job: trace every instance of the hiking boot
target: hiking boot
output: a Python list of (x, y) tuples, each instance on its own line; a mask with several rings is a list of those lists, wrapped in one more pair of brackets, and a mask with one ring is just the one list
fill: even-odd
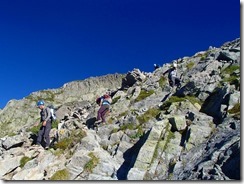
[(41, 145), (39, 144), (34, 144), (33, 147), (41, 147)]
[(46, 145), (45, 150), (48, 150), (49, 148), (49, 146), (47, 146)]

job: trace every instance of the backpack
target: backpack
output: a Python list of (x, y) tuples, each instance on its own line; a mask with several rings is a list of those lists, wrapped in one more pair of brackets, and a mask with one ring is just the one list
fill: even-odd
[(99, 105), (102, 99), (105, 101), (107, 101), (110, 105), (112, 102), (112, 98), (108, 95), (106, 94), (96, 99), (96, 103)]
[(110, 105), (112, 103), (112, 99), (111, 96), (110, 96), (106, 94), (104, 96), (103, 94), (104, 101), (110, 102), (109, 103)]
[(56, 115), (54, 106), (53, 105), (49, 105), (48, 108), (50, 109), (51, 115), (52, 120), (55, 120), (56, 119)]

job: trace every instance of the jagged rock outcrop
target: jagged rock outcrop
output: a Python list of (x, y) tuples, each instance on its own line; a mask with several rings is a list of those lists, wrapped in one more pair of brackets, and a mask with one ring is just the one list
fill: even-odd
[[(240, 38), (226, 43), (220, 48), (210, 47), (205, 51), (198, 52), (194, 56), (181, 58), (171, 62), (177, 62), (179, 75), (182, 81), (181, 88), (175, 91), (169, 87), (167, 79), (162, 74), (171, 66), (169, 62), (151, 73), (142, 72), (138, 69), (129, 72), (125, 75), (115, 74), (68, 83), (59, 89), (47, 90), (36, 92), (21, 100), (11, 100), (5, 108), (0, 111), (0, 177), (5, 180), (240, 180)], [(45, 150), (41, 147), (32, 146), (36, 139), (36, 132), (31, 125), (38, 119), (39, 113), (35, 108), (36, 100), (40, 98), (55, 105), (57, 118), (50, 133), (52, 144), (50, 150)], [(96, 97), (110, 90), (113, 101), (111, 105), (111, 111), (108, 116), (106, 125), (95, 126), (96, 116), (99, 107), (95, 102)]]
[[(62, 106), (66, 104), (72, 107), (72, 103), (77, 104), (78, 102), (87, 101), (94, 102), (96, 97), (109, 90), (114, 91), (121, 87), (122, 80), (125, 75), (119, 74), (113, 74), (100, 77), (93, 77), (80, 81), (76, 81), (64, 84), (62, 88), (56, 89), (51, 89), (35, 92), (21, 100), (13, 100), (9, 101), (5, 108), (0, 112), (0, 136), (16, 133), (16, 130), (23, 128), (29, 127), (35, 123), (39, 117), (39, 114), (36, 108), (36, 102), (42, 98), (48, 105), (53, 104), (57, 109)], [(59, 117), (63, 116), (62, 112)]]

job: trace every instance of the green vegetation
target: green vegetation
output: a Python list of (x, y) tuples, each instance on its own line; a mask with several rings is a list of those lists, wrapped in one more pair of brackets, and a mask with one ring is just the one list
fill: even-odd
[(152, 90), (149, 91), (143, 90), (142, 89), (139, 95), (135, 100), (135, 102), (138, 102), (146, 98), (154, 93), (154, 91)]
[(231, 114), (241, 113), (240, 112), (240, 107), (241, 107), (240, 103), (236, 103), (238, 104), (235, 104), (233, 108), (227, 111)]
[(81, 130), (77, 129), (79, 130), (74, 130), (69, 137), (65, 138), (61, 140), (57, 143), (54, 146), (55, 151), (57, 149), (65, 150), (73, 148), (74, 146), (80, 142), (80, 140), (86, 136), (86, 133), (82, 130)]
[(165, 151), (167, 147), (167, 146), (171, 139), (175, 139), (175, 135), (174, 134), (170, 129), (170, 124), (168, 123), (166, 127), (166, 132), (169, 133), (165, 135), (167, 135), (164, 146), (163, 151)]
[(160, 111), (161, 110), (157, 108), (153, 108), (151, 109), (150, 109), (143, 114), (143, 115), (137, 117), (137, 120), (142, 124), (147, 122), (152, 118), (154, 117), (155, 119), (158, 114), (159, 116)]
[(233, 72), (237, 71), (235, 70), (240, 70), (240, 66), (235, 65), (231, 65), (221, 71), (221, 74), (233, 74)]
[(115, 104), (121, 97), (122, 96), (118, 96), (118, 97), (112, 99), (112, 101), (111, 105)]
[(18, 134), (14, 132), (9, 132), (7, 135), (10, 137), (16, 136)]
[(135, 139), (138, 138), (144, 135), (144, 132), (141, 126), (139, 126), (137, 130), (137, 132), (135, 136), (134, 137), (130, 137)]
[(34, 126), (26, 130), (33, 133), (34, 134), (38, 134), (39, 131), (41, 126), (42, 126), (40, 122), (38, 126)]
[(58, 129), (58, 125), (60, 121), (57, 119), (53, 121), (52, 124), (52, 128), (54, 128)]
[(22, 169), (25, 165), (25, 164), (31, 160), (33, 160), (31, 158), (24, 156), (20, 161), (20, 166)]
[(162, 76), (159, 81), (159, 85), (162, 89), (164, 87), (167, 82), (167, 78), (163, 76)]
[(91, 158), (86, 164), (84, 167), (84, 171), (85, 169), (86, 171), (91, 173), (94, 168), (96, 167), (99, 162), (99, 160), (91, 151), (89, 154), (90, 159)]
[(188, 70), (191, 70), (193, 68), (194, 64), (194, 62), (189, 62), (186, 66)]
[(241, 111), (240, 107), (241, 109), (241, 105), (242, 104), (238, 103), (236, 104), (235, 104), (233, 108), (229, 110), (228, 109), (228, 113), (233, 114), (235, 118), (240, 119), (241, 113), (240, 109)]
[(70, 175), (67, 169), (62, 169), (64, 170), (60, 170), (55, 173), (50, 179), (51, 180), (68, 180)]
[(171, 105), (173, 103), (180, 102), (184, 102), (182, 101), (188, 100), (194, 105), (196, 103), (200, 104), (201, 106), (203, 102), (200, 101), (197, 97), (193, 96), (177, 97), (179, 96), (172, 96), (159, 108), (162, 110), (168, 110), (168, 109)]
[(232, 65), (226, 68), (221, 71), (221, 77), (223, 78), (222, 82), (226, 82), (230, 84), (231, 85), (235, 85), (235, 88), (238, 89), (239, 89), (240, 85), (240, 74), (236, 74), (235, 71), (240, 70), (240, 66)]
[(127, 115), (128, 113), (128, 111), (126, 111), (124, 112), (119, 114), (118, 118), (117, 116), (118, 119), (122, 117)]
[(129, 124), (125, 124), (120, 127), (120, 130), (124, 131), (125, 130), (130, 129), (128, 130), (133, 130), (137, 127), (135, 127), (135, 123), (127, 123)]
[(166, 110), (170, 107), (172, 103), (181, 102), (185, 100), (177, 96), (171, 96), (168, 100), (161, 105), (160, 109), (162, 110)]
[(189, 100), (194, 106), (195, 103), (199, 103), (197, 104), (201, 105), (204, 103), (200, 101), (197, 97), (193, 96), (185, 96), (185, 99)]

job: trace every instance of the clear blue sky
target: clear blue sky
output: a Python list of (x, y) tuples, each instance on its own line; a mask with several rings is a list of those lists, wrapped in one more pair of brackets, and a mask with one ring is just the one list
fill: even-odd
[(191, 56), (199, 51), (206, 50), (211, 46), (220, 47), (224, 42), (233, 40), (240, 37), (240, 1), (234, 0), (207, 0), (203, 1), (189, 0), (102, 0), (0, 0), (0, 76), (2, 87), (1, 86), (0, 108), (4, 107), (10, 99), (21, 99), (35, 91), (62, 87), (64, 83), (76, 80), (82, 80), (89, 77), (115, 73), (126, 73), (136, 68), (148, 72), (153, 71), (153, 63), (161, 64), (186, 56)]

